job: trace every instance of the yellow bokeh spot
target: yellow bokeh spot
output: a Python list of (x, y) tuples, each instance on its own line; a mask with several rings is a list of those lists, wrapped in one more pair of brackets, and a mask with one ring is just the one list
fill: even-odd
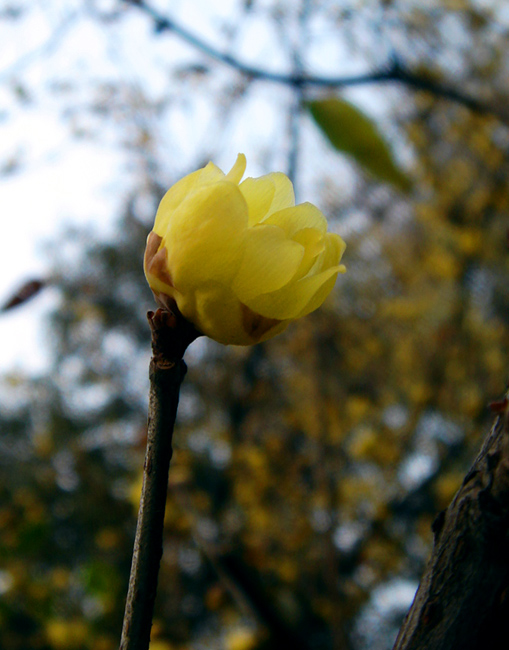
[(252, 650), (257, 644), (257, 636), (253, 630), (245, 627), (239, 627), (227, 634), (225, 641), (226, 650)]
[(73, 620), (53, 619), (46, 622), (46, 635), (49, 642), (55, 650), (71, 650), (75, 648), (80, 648), (86, 640), (88, 635), (88, 628), (85, 622), (77, 619)]

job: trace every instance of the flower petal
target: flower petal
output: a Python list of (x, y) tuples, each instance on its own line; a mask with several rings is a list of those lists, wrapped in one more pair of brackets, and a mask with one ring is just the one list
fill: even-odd
[[(339, 273), (344, 273), (346, 270), (345, 266), (339, 263), (346, 248), (346, 244), (339, 235), (332, 233), (327, 233), (325, 239), (325, 250), (321, 253), (317, 259), (317, 264), (313, 266), (314, 273), (326, 272), (324, 270), (330, 268), (332, 264), (337, 268)], [(298, 313), (298, 318), (307, 315), (319, 307), (324, 301), (332, 290), (334, 286), (337, 276), (335, 275), (329, 279), (319, 288), (305, 307)]]
[(225, 179), (237, 185), (239, 184), (245, 172), (246, 166), (246, 158), (244, 154), (238, 154), (236, 161), (233, 166), (231, 170), (227, 173)]
[(265, 224), (270, 224), (277, 225), (285, 231), (288, 237), (292, 237), (297, 232), (305, 228), (313, 228), (322, 233), (327, 232), (327, 220), (318, 208), (309, 203), (303, 203), (296, 206), (276, 211), (262, 221)]
[(263, 221), (273, 213), (283, 209), (295, 206), (295, 198), (292, 183), (283, 173), (271, 173), (258, 178), (248, 178), (244, 181), (239, 186), (245, 197), (249, 207), (249, 226), (253, 226)]
[(168, 253), (168, 264), (175, 287), (180, 291), (192, 290), (207, 281), (230, 282), (236, 274), (242, 258), (247, 228), (247, 205), (237, 186), (228, 181), (220, 181), (206, 186), (190, 194), (177, 208), (168, 223), (163, 238), (163, 243)]
[(199, 286), (195, 292), (188, 292), (177, 299), (179, 309), (185, 318), (192, 322), (199, 331), (221, 343), (227, 344), (231, 343), (239, 345), (253, 343), (242, 327), (242, 320), (241, 305), (232, 290), (226, 285), (214, 282), (208, 282)]
[[(314, 308), (318, 307), (335, 284), (329, 280), (334, 280), (343, 267), (334, 266), (316, 275), (307, 276), (275, 292), (255, 297), (247, 302), (248, 306), (257, 313), (268, 318), (273, 318), (281, 320), (293, 319), (308, 312), (307, 307), (319, 291), (321, 300)], [(327, 282), (327, 290), (323, 296), (321, 290)]]
[(279, 210), (289, 207), (295, 206), (295, 196), (293, 186), (289, 178), (284, 174), (280, 172), (275, 172), (267, 175), (271, 177), (274, 183), (275, 191), (274, 197), (268, 213), (269, 215)]
[(283, 323), (274, 319), (266, 319), (250, 310), (241, 303), (230, 287), (219, 283), (210, 282), (201, 285), (197, 291), (186, 295), (176, 294), (179, 311), (202, 333), (225, 345), (250, 345), (269, 338), (287, 328), (288, 322)]
[[(340, 265), (336, 267), (335, 266), (336, 272), (326, 279), (320, 287), (316, 291), (305, 307), (299, 312), (297, 317), (299, 318), (308, 314), (320, 307), (334, 287), (338, 273), (343, 273), (347, 270), (344, 265)], [(327, 275), (328, 271), (323, 271), (321, 275)], [(316, 278), (320, 276), (312, 276)]]
[(288, 283), (295, 274), (305, 253), (302, 245), (287, 238), (283, 230), (275, 226), (266, 226), (262, 224), (248, 229), (245, 244), (244, 255), (232, 287), (242, 303), (257, 295), (272, 292), (279, 289)]
[(294, 277), (295, 280), (302, 278), (307, 274), (313, 265), (318, 255), (325, 250), (325, 239), (323, 234), (315, 228), (305, 228), (295, 233), (292, 239), (304, 246), (304, 255)]
[(324, 239), (325, 247), (323, 252), (317, 257), (315, 262), (311, 268), (310, 273), (316, 274), (329, 267), (339, 264), (339, 263), (346, 248), (346, 244), (340, 236), (334, 233), (327, 233)]
[(157, 212), (153, 229), (159, 236), (163, 237), (169, 221), (174, 211), (188, 195), (203, 185), (219, 181), (224, 180), (225, 176), (223, 172), (215, 165), (210, 161), (205, 167), (187, 175), (172, 186), (166, 193), (160, 203)]
[(239, 186), (239, 188), (247, 202), (249, 213), (249, 226), (253, 226), (260, 222), (267, 214), (274, 198), (275, 190), (275, 185), (271, 174), (254, 179), (250, 177), (244, 180)]

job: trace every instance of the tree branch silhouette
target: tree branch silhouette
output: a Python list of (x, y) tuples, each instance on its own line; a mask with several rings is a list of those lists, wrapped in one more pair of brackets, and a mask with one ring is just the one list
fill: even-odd
[(260, 80), (294, 87), (300, 91), (306, 87), (319, 87), (333, 89), (372, 84), (389, 83), (398, 83), (413, 89), (427, 92), (437, 97), (462, 105), (475, 112), (493, 116), (509, 126), (509, 113), (479, 100), (448, 85), (432, 79), (424, 74), (411, 71), (396, 57), (384, 68), (363, 74), (348, 76), (332, 76), (310, 75), (303, 72), (282, 73), (247, 64), (228, 53), (223, 52), (204, 40), (169, 16), (163, 14), (142, 0), (123, 0), (128, 4), (135, 6), (153, 19), (156, 32), (171, 32), (209, 57), (234, 69), (240, 73), (255, 80)]

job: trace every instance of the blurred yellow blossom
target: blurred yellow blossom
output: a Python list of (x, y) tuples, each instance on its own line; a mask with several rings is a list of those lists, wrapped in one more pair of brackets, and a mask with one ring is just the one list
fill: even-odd
[(251, 650), (257, 646), (259, 641), (254, 631), (246, 627), (239, 627), (228, 632), (225, 641), (225, 643), (227, 650)]
[(327, 233), (327, 222), (322, 213), (309, 202), (296, 205), (292, 183), (283, 173), (273, 173), (257, 178), (247, 178), (240, 183), (246, 167), (246, 157), (240, 153), (235, 164), (227, 175), (212, 163), (180, 180), (164, 196), (158, 209), (153, 229), (148, 238), (144, 263), (145, 273), (158, 304), (170, 310), (176, 309), (202, 333), (224, 344), (249, 345), (268, 339), (284, 330), (290, 322), (317, 309), (333, 288), (338, 273), (346, 270), (340, 261), (345, 248), (344, 242), (337, 234)]
[(47, 638), (52, 647), (56, 649), (69, 650), (82, 647), (86, 640), (89, 632), (86, 623), (78, 619), (71, 619), (67, 620), (57, 618), (46, 621), (45, 630)]

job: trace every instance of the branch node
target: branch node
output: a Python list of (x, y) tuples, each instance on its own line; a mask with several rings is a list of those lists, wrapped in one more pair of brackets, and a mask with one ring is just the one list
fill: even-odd
[(171, 311), (159, 308), (154, 312), (148, 310), (147, 317), (152, 334), (152, 340), (153, 362), (161, 369), (169, 369), (181, 360), (187, 348), (191, 342), (201, 335), (191, 323), (184, 319), (177, 309)]

